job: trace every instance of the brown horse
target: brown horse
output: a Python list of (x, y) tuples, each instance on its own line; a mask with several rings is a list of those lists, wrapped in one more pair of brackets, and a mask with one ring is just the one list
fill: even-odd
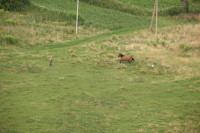
[(134, 58), (130, 56), (126, 56), (120, 53), (118, 56), (119, 57), (121, 57), (120, 64), (122, 60), (123, 61), (128, 61), (130, 64), (133, 59), (134, 62)]

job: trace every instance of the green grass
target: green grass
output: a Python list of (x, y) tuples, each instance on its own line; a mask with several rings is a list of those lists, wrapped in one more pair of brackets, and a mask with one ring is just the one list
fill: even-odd
[[(18, 13), (1, 12), (0, 33), (0, 124), (0, 133), (40, 133), (93, 132), (119, 133), (142, 132), (200, 132), (199, 121), (200, 123), (200, 85), (198, 45), (198, 36), (199, 30), (187, 30), (190, 29), (198, 29), (199, 25), (192, 24), (185, 28), (182, 22), (163, 17), (158, 17), (159, 28), (178, 24), (180, 25), (164, 29), (160, 29), (156, 38), (151, 31), (143, 30), (148, 28), (151, 17), (145, 16), (139, 16), (121, 12), (115, 10), (98, 7), (80, 2), (80, 15), (84, 21), (79, 28), (79, 34), (76, 36), (73, 29), (74, 15), (76, 11), (76, 1), (68, 0), (42, 0), (30, 0), (35, 4), (30, 11)], [(130, 64), (125, 62), (120, 64), (120, 60), (117, 56), (120, 52), (134, 57), (135, 61)], [(11, 35), (20, 39), (17, 45), (9, 45), (1, 41), (7, 35)], [(178, 44), (190, 44), (192, 48), (186, 52)], [(53, 55), (53, 66), (49, 67), (49, 57)], [(6, 22), (5, 20), (12, 20), (15, 24)], [(150, 45), (155, 41), (156, 47)], [(185, 54), (190, 55), (185, 58)]]
[[(150, 132), (159, 131), (157, 132), (169, 131), (173, 132), (177, 130), (181, 132), (188, 131), (200, 131), (198, 124), (200, 112), (199, 99), (199, 88), (200, 78), (193, 78), (185, 80), (175, 80), (176, 76), (173, 74), (156, 74), (151, 73), (152, 69), (143, 70), (139, 69), (141, 62), (137, 58), (135, 63), (120, 65), (118, 60), (114, 60), (118, 57), (107, 56), (111, 53), (118, 53), (112, 47), (102, 45), (102, 51), (107, 50), (103, 53), (98, 54), (93, 46), (85, 45), (78, 46), (65, 47), (61, 49), (54, 49), (39, 51), (37, 50), (24, 52), (19, 49), (12, 49), (11, 53), (5, 49), (0, 50), (4, 53), (1, 57), (1, 74), (0, 109), (0, 131), (5, 133), (10, 132), (93, 132), (136, 132), (141, 130), (145, 132)], [(53, 54), (53, 67), (49, 67), (48, 57)], [(110, 58), (111, 62), (105, 58)]]
[[(149, 24), (151, 20), (151, 17), (134, 15), (129, 14), (110, 9), (107, 9), (91, 5), (87, 4), (81, 2), (80, 5), (79, 13), (82, 18), (86, 21), (87, 25), (91, 25), (102, 28), (112, 30), (117, 30), (126, 28), (128, 29), (133, 27), (137, 29), (138, 27), (147, 28), (149, 27)], [(41, 1), (37, 0), (31, 0), (34, 4), (44, 6), (42, 7), (50, 9), (52, 10), (61, 11), (65, 13), (77, 12), (76, 11), (76, 1), (70, 1), (60, 0), (56, 1), (46, 0)], [(161, 25), (170, 25), (170, 22), (172, 25), (172, 21), (169, 21), (168, 19), (161, 17), (159, 19)]]
[[(136, 6), (147, 9), (153, 10), (154, 6), (155, 0), (117, 0), (119, 1), (130, 4)], [(159, 9), (162, 9), (171, 7), (178, 6), (180, 5), (180, 1), (178, 0), (162, 0), (160, 1), (159, 2)]]

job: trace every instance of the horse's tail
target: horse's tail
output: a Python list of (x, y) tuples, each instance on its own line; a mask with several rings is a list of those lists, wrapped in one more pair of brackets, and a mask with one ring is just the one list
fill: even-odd
[(133, 61), (135, 60), (133, 59), (135, 58), (131, 57)]

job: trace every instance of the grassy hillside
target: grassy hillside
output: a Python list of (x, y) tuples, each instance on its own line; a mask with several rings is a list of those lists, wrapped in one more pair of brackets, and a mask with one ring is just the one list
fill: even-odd
[[(83, 17), (86, 22), (90, 25), (95, 25), (102, 28), (112, 30), (117, 30), (125, 28), (131, 29), (129, 28), (136, 28), (136, 29), (140, 27), (142, 28), (146, 28), (148, 27), (152, 17), (133, 15), (126, 13), (120, 12), (115, 10), (107, 9), (91, 5), (87, 4), (81, 2), (80, 5), (79, 13), (81, 17)], [(53, 10), (61, 11), (67, 13), (76, 13), (76, 1), (71, 1), (59, 0), (55, 2), (56, 1), (46, 0), (41, 1), (39, 0), (31, 0), (34, 4), (42, 6), (43, 8), (47, 8)], [(162, 17), (160, 19), (159, 17), (160, 25), (165, 26), (163, 25), (168, 25), (172, 22)], [(69, 5), (69, 9), (68, 7)]]
[[(200, 31), (200, 15), (182, 15), (174, 17), (158, 17), (159, 28), (157, 37), (153, 32), (148, 30), (151, 17), (141, 15), (135, 15), (118, 11), (111, 9), (107, 9), (81, 2), (80, 5), (80, 23), (78, 33), (76, 36), (74, 27), (76, 8), (76, 2), (73, 0), (31, 0), (32, 4), (31, 8), (26, 12), (9, 12), (0, 10), (0, 120), (0, 133), (71, 133), (82, 132), (86, 133), (93, 132), (119, 133), (142, 132), (146, 133), (163, 132), (189, 132), (196, 133), (200, 132), (200, 104), (199, 100), (200, 96), (200, 43)], [(124, 62), (120, 63), (119, 52), (134, 57), (135, 61), (131, 63)], [(49, 67), (49, 57), (53, 55), (53, 66)], [(181, 22), (182, 19), (187, 22)]]
[[(168, 15), (175, 15), (180, 14), (184, 12), (185, 12), (184, 7), (185, 6), (181, 7), (180, 8), (181, 3), (180, 0), (160, 0), (158, 4), (159, 8), (158, 7), (158, 12), (163, 15), (163, 14)], [(155, 0), (117, 0), (124, 3), (125, 4), (127, 4), (138, 7), (144, 10), (151, 11), (155, 8), (154, 7)], [(188, 12), (193, 13), (200, 13), (200, 6), (199, 2), (191, 0), (189, 5), (190, 11)]]
[[(137, 6), (143, 8), (153, 10), (154, 6), (155, 0), (117, 0), (122, 2), (124, 3), (128, 3), (128, 4)], [(159, 3), (159, 9), (169, 8), (170, 7), (179, 6), (180, 4), (180, 0), (160, 0)]]
[[(188, 25), (188, 26), (163, 29), (159, 34), (159, 40), (155, 43), (151, 32), (143, 31), (133, 34), (117, 36), (102, 40), (102, 39), (87, 43), (82, 42), (78, 45), (52, 49), (36, 49), (32, 50), (8, 47), (1, 47), (1, 73), (0, 110), (0, 131), (5, 133), (10, 132), (100, 132), (174, 132), (199, 132), (200, 130), (198, 123), (200, 118), (199, 93), (200, 82), (199, 75), (199, 46), (198, 42), (199, 30), (191, 31), (191, 28), (198, 30), (199, 26)], [(129, 64), (127, 62), (120, 64), (117, 56), (120, 51), (124, 54), (133, 56), (136, 61)], [(179, 46), (181, 43), (189, 43), (192, 49), (186, 50)], [(53, 55), (53, 67), (49, 67), (48, 60), (50, 55)], [(186, 34), (177, 34), (183, 32)], [(145, 40), (140, 38), (146, 38)]]
[[(90, 40), (92, 36), (96, 36), (96, 38), (100, 38), (108, 36), (112, 36), (114, 34), (121, 34), (131, 32), (136, 30), (148, 28), (151, 20), (151, 16), (139, 16), (121, 12), (109, 9), (106, 9), (83, 3), (80, 3), (79, 22), (79, 32), (78, 36), (74, 36), (75, 34), (76, 3), (75, 1), (63, 1), (61, 0), (56, 2), (48, 0), (42, 1), (32, 0), (34, 6), (30, 7), (30, 10), (26, 12), (16, 13), (12, 13), (6, 12), (2, 10), (0, 14), (1, 16), (1, 24), (0, 26), (2, 30), (0, 33), (1, 38), (0, 39), (2, 43), (6, 43), (5, 39), (11, 35), (14, 39), (18, 39), (18, 45), (27, 47), (32, 46), (37, 46), (42, 47), (43, 42), (48, 45), (55, 43), (67, 42), (71, 40), (81, 39), (85, 38)], [(167, 26), (176, 24), (180, 24), (180, 21), (173, 21), (169, 19), (163, 17), (159, 17), (159, 27)]]

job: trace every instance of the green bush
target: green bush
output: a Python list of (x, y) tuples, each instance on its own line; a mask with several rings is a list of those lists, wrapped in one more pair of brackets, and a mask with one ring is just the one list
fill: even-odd
[(9, 35), (8, 35), (4, 37), (4, 41), (5, 39), (6, 43), (11, 44), (18, 44), (19, 43), (19, 39), (13, 36)]
[(26, 6), (30, 4), (29, 0), (0, 0), (0, 9), (3, 9), (13, 11), (23, 11), (21, 10), (25, 9)]

